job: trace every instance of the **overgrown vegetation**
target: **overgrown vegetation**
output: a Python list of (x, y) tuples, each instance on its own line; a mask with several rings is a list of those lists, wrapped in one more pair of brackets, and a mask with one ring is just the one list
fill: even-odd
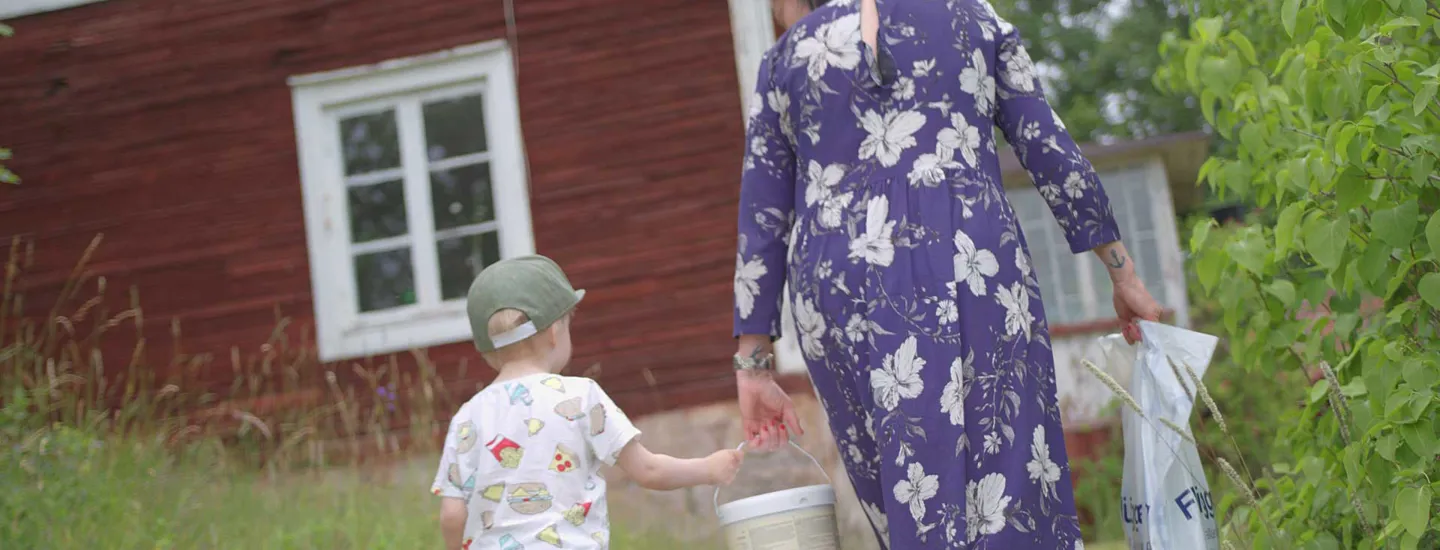
[[(444, 430), (443, 420), (458, 405), (423, 353), (414, 354), (414, 367), (402, 370), (397, 360), (345, 366), (319, 364), (302, 337), (292, 343), (289, 323), (281, 317), (271, 337), (252, 352), (233, 350), (227, 362), (185, 353), (179, 345), (162, 353), (147, 353), (146, 319), (135, 291), (128, 292), (129, 307), (113, 312), (105, 305), (115, 297), (103, 278), (90, 276), (85, 267), (99, 243), (98, 237), (76, 266), (53, 307), (27, 315), (21, 279), (34, 254), (28, 243), (13, 241), (0, 284), (0, 465), (0, 548), (226, 549), (441, 548), (434, 497), (428, 492), (434, 469), (433, 445)], [(678, 542), (612, 532), (612, 547), (641, 549), (678, 548)], [(232, 376), (229, 382), (214, 379), (216, 372)], [(170, 326), (173, 337), (181, 339), (179, 325)], [(162, 364), (151, 363), (151, 356), (168, 357)]]
[(1288, 376), (1293, 384), (1310, 384), (1304, 404), (1285, 413), (1275, 437), (1275, 461), (1269, 465), (1251, 463), (1230, 475), (1241, 496), (1226, 516), (1229, 534), (1253, 548), (1432, 548), (1440, 546), (1440, 532), (1431, 520), (1438, 485), (1440, 353), (1440, 177), (1434, 169), (1440, 162), (1440, 9), (1433, 0), (1196, 0), (1198, 15), (1187, 39), (1171, 35), (1161, 47), (1166, 61), (1155, 80), (1169, 90), (1199, 96), (1205, 118), (1236, 152), (1209, 159), (1200, 175), (1217, 192), (1246, 199), (1269, 212), (1274, 221), (1215, 232), (1207, 221), (1197, 225), (1189, 242), (1200, 287), (1219, 302), (1221, 324), (1231, 360), (1249, 375)]
[[(0, 146), (0, 183), (14, 184), (19, 183), (19, 177), (13, 172), (8, 169), (2, 162), (11, 159), (11, 151)], [(13, 29), (5, 24), (0, 23), (0, 38), (10, 37), (13, 33)]]

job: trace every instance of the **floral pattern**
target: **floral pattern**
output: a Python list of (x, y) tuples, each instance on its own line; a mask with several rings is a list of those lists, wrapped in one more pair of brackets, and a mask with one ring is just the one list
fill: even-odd
[(1121, 238), (1106, 196), (1094, 172), (1044, 97), (1040, 78), (1014, 27), (1000, 18), (985, 0), (877, 0), (881, 20), (878, 53), (863, 44), (859, 30), (859, 1), (838, 0), (821, 7), (792, 27), (762, 59), (745, 141), (735, 285), (735, 333), (779, 336), (781, 303), (787, 299), (795, 312), (795, 331), (852, 484), (885, 548), (1075, 548), (1080, 540), (1056, 396), (1052, 353), (1037, 277), (1065, 275), (1035, 272), (1000, 176), (997, 142), (1003, 136), (1043, 196), (1076, 254)]

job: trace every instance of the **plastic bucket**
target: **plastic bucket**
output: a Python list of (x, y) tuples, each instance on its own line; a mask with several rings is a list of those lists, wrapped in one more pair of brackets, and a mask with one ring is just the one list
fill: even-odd
[[(759, 495), (720, 505), (718, 486), (715, 493), (715, 507), (729, 550), (839, 550), (839, 536), (835, 510), (835, 495), (832, 485), (826, 484), (788, 489)], [(825, 474), (827, 482), (831, 479), (816, 459), (792, 441), (791, 445), (804, 454)]]

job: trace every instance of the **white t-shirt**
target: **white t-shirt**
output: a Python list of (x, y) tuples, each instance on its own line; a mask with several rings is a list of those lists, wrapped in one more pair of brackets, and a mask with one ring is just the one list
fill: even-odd
[(464, 404), (452, 419), (432, 492), (437, 495), (465, 499), (468, 515), (463, 539), (467, 550), (534, 550), (538, 548), (601, 549), (608, 547), (609, 531), (605, 481), (598, 472), (602, 462), (613, 466), (624, 446), (641, 433), (592, 379), (544, 374), (536, 374), (490, 385)]

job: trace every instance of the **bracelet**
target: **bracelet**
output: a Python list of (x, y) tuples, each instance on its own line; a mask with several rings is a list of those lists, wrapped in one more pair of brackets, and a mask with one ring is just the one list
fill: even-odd
[(733, 358), (733, 365), (736, 371), (774, 371), (774, 354), (767, 354), (757, 360), (756, 358), (737, 354)]

